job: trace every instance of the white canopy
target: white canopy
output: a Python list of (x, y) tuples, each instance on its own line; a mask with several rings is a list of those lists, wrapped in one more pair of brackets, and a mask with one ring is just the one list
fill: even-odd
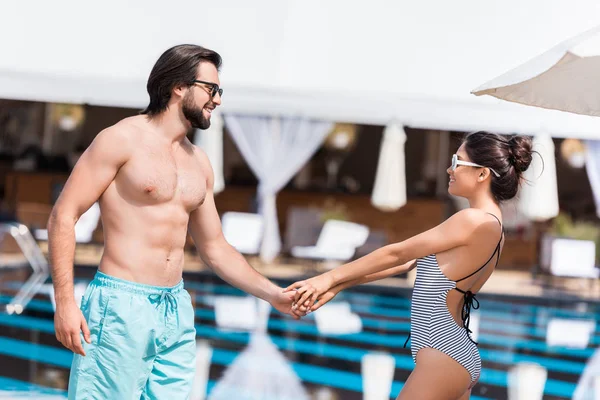
[(200, 44), (219, 51), (225, 60), (220, 81), (225, 89), (222, 112), (300, 115), (320, 119), (384, 125), (396, 118), (413, 127), (452, 130), (488, 129), (493, 131), (526, 133), (551, 132), (554, 136), (599, 137), (600, 119), (504, 103), (499, 100), (471, 96), (470, 89), (519, 65), (556, 44), (600, 23), (600, 3), (594, 0), (580, 0), (577, 5), (561, 0), (483, 2), (475, 0), (400, 2), (381, 0), (354, 3), (338, 0), (309, 4), (299, 0), (275, 0), (200, 2), (189, 0), (174, 0), (167, 5), (157, 0), (105, 0), (101, 5), (71, 0), (33, 0), (26, 2), (6, 2), (2, 7), (0, 30), (0, 98), (82, 103), (142, 108), (147, 104), (146, 80), (155, 61), (166, 48), (183, 42)]
[(600, 25), (592, 29), (567, 40), (520, 66), (484, 84), (472, 92), (477, 95), (490, 95), (505, 100), (528, 105), (571, 112), (579, 114), (600, 117)]

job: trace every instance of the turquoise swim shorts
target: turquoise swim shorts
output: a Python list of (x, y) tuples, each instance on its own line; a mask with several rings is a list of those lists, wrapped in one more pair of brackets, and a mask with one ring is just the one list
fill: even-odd
[(183, 287), (183, 281), (173, 287), (161, 287), (139, 284), (109, 276), (98, 271), (83, 296), (81, 308), (91, 333), (91, 345), (81, 339), (86, 356), (74, 355), (69, 381), (68, 398), (77, 400), (188, 399), (191, 391), (194, 376), (196, 347), (195, 342), (194, 312), (190, 295)]

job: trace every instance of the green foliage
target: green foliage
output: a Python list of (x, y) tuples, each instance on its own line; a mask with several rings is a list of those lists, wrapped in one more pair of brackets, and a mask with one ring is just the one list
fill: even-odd
[(338, 203), (332, 198), (327, 198), (324, 204), (321, 208), (322, 209), (321, 220), (322, 222), (326, 222), (328, 220), (334, 220), (349, 221), (349, 214), (346, 206), (342, 203)]
[(596, 242), (596, 259), (600, 261), (600, 227), (596, 223), (584, 221), (574, 221), (567, 213), (560, 213), (554, 220), (550, 233), (555, 236), (580, 240), (590, 240)]

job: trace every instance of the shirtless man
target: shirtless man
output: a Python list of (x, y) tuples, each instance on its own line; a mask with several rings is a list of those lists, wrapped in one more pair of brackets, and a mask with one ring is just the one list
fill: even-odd
[[(185, 399), (189, 396), (195, 369), (195, 343), (194, 312), (189, 294), (183, 287), (184, 246), (188, 229), (203, 261), (228, 283), (271, 303), (278, 311), (296, 316), (291, 309), (293, 293), (287, 293), (254, 270), (224, 238), (213, 196), (213, 173), (207, 156), (185, 137), (190, 128), (207, 129), (210, 125), (211, 112), (222, 102), (218, 72), (222, 59), (216, 52), (194, 45), (181, 45), (167, 50), (155, 64), (147, 84), (151, 102), (141, 115), (127, 118), (100, 132), (80, 158), (55, 205), (48, 223), (50, 256), (56, 301), (55, 326), (57, 340), (75, 353), (69, 383), (69, 399)], [(73, 288), (74, 226), (79, 217), (97, 200), (100, 204), (104, 234), (104, 251), (97, 274), (86, 290), (80, 309), (76, 305)]]

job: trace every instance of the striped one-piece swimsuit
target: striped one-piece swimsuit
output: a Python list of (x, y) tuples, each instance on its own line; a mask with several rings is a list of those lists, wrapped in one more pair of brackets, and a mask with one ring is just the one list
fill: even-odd
[[(503, 231), (499, 242), (489, 260), (473, 273), (457, 281), (453, 281), (447, 278), (441, 270), (434, 253), (417, 261), (417, 274), (412, 295), (411, 314), (411, 351), (415, 363), (418, 351), (423, 348), (433, 348), (442, 352), (451, 357), (464, 367), (471, 375), (472, 383), (476, 382), (480, 375), (481, 369), (481, 361), (477, 345), (470, 337), (469, 322), (471, 308), (478, 309), (479, 304), (473, 293), (469, 291), (464, 291), (456, 287), (457, 283), (474, 275), (486, 266), (498, 252), (498, 259), (503, 235)], [(463, 327), (459, 326), (448, 309), (446, 300), (448, 292), (453, 289), (457, 290), (464, 294), (464, 304), (462, 312)]]

